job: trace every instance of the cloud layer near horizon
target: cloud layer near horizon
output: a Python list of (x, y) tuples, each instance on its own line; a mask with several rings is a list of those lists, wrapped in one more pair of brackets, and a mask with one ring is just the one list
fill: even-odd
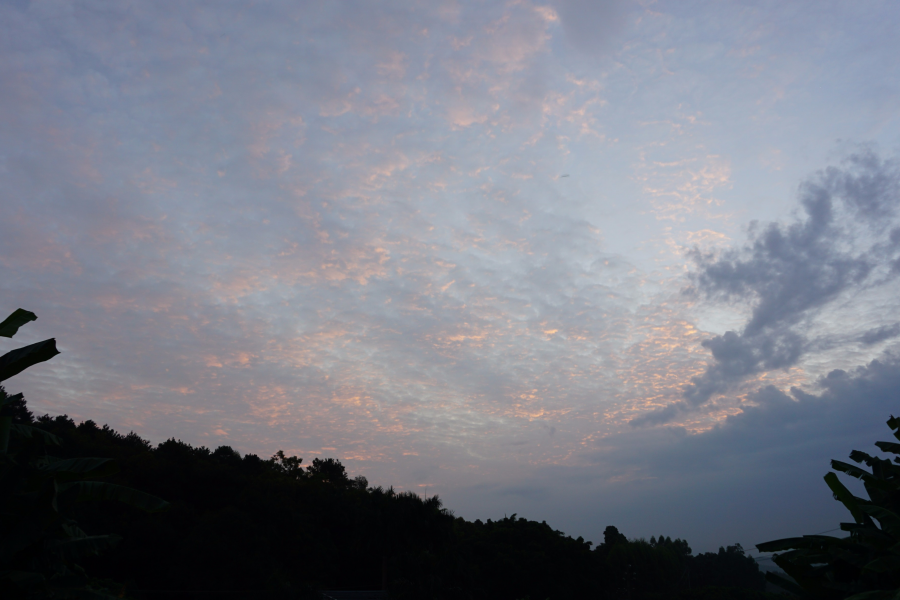
[[(303, 457), (334, 456), (375, 483), (439, 492), (467, 518), (518, 511), (586, 537), (610, 524), (589, 509), (601, 500), (613, 512), (615, 491), (645, 507), (639, 481), (666, 481), (660, 470), (711, 481), (718, 468), (693, 466), (704, 451), (714, 455), (732, 433), (747, 437), (733, 459), (748, 468), (768, 469), (751, 445), (784, 433), (792, 416), (827, 405), (831, 428), (852, 420), (843, 441), (883, 428), (888, 392), (853, 420), (850, 397), (828, 373), (841, 368), (856, 383), (896, 373), (897, 161), (885, 150), (897, 141), (893, 28), (898, 12), (887, 4), (864, 14), (838, 5), (810, 12), (729, 3), (709, 12), (682, 3), (566, 2), (555, 3), (195, 3), (24, 2), (0, 4), (0, 204), (0, 262), (3, 305), (31, 309), (41, 317), (0, 350), (54, 335), (64, 354), (9, 383), (37, 410), (99, 420), (159, 441), (168, 437), (266, 455), (280, 449)], [(715, 544), (715, 523), (678, 534)], [(641, 520), (622, 508), (620, 529), (642, 536)], [(834, 139), (873, 140), (867, 147)]]

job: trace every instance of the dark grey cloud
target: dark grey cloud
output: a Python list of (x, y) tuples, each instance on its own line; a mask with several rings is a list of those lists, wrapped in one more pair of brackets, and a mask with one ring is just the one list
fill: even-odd
[[(725, 423), (708, 433), (685, 440), (683, 460), (718, 462), (714, 470), (736, 467), (739, 472), (755, 471), (768, 476), (781, 472), (784, 478), (801, 476), (818, 485), (818, 504), (824, 511), (829, 508), (831, 498), (821, 481), (832, 459), (845, 459), (854, 448), (872, 452), (874, 441), (890, 439), (890, 430), (884, 423), (899, 410), (896, 400), (900, 392), (900, 359), (895, 355), (888, 355), (850, 371), (834, 370), (817, 382), (822, 390), (819, 394), (811, 394), (793, 387), (788, 395), (772, 386), (763, 387), (749, 398), (756, 406), (746, 406), (741, 413), (728, 418)], [(659, 469), (673, 469), (679, 457), (675, 453), (660, 457)]]
[[(826, 304), (847, 288), (858, 284), (867, 278), (879, 260), (877, 243), (859, 251), (847, 247), (853, 236), (861, 234), (853, 225), (864, 224), (876, 230), (881, 228), (884, 218), (894, 218), (899, 198), (895, 188), (900, 181), (896, 161), (881, 161), (869, 151), (849, 157), (840, 169), (832, 167), (801, 186), (800, 201), (805, 216), (787, 227), (773, 222), (761, 228), (756, 223), (751, 228), (751, 243), (743, 248), (728, 251), (717, 257), (694, 254), (700, 269), (695, 278), (697, 288), (708, 296), (728, 300), (750, 296), (757, 298), (751, 317), (742, 335), (752, 336), (783, 325), (792, 325), (814, 310)], [(839, 204), (846, 209), (844, 218), (838, 219)], [(885, 185), (885, 179), (894, 181), (892, 185)]]
[[(843, 506), (834, 500), (823, 478), (832, 459), (845, 460), (853, 448), (878, 454), (873, 442), (892, 438), (886, 420), (900, 412), (900, 355), (887, 353), (863, 366), (846, 370), (834, 370), (817, 380), (818, 393), (810, 393), (794, 388), (787, 393), (768, 385), (751, 394), (738, 413), (730, 416), (708, 431), (693, 435), (678, 426), (634, 429), (612, 434), (593, 442), (591, 450), (581, 452), (568, 464), (543, 465), (513, 474), (515, 478), (478, 491), (471, 486), (448, 490), (441, 496), (468, 518), (498, 517), (503, 511), (516, 512), (528, 518), (546, 519), (552, 526), (597, 541), (606, 525), (614, 525), (630, 537), (665, 534), (687, 538), (695, 552), (712, 551), (727, 543), (741, 542), (748, 549), (765, 540), (829, 530), (848, 517)], [(472, 495), (496, 497), (492, 512), (472, 506)], [(537, 493), (537, 481), (551, 489), (551, 505)], [(849, 478), (845, 485), (858, 492), (857, 482)]]
[(897, 337), (900, 333), (900, 323), (894, 323), (896, 324), (871, 329), (865, 332), (860, 338), (860, 342), (866, 345), (872, 345), (891, 338)]
[[(788, 394), (770, 385), (753, 392), (739, 412), (704, 433), (691, 435), (678, 426), (633, 430), (598, 440), (596, 452), (585, 458), (594, 464), (593, 476), (609, 482), (625, 481), (614, 488), (598, 481), (592, 496), (603, 499), (606, 524), (615, 524), (629, 536), (654, 535), (653, 527), (676, 531), (680, 522), (700, 518), (691, 528), (696, 532), (689, 539), (695, 550), (726, 544), (721, 538), (723, 530), (746, 547), (778, 537), (813, 533), (834, 527), (847, 516), (840, 503), (834, 501), (823, 480), (832, 459), (845, 460), (853, 448), (878, 454), (873, 442), (892, 438), (886, 420), (900, 412), (900, 355), (886, 353), (866, 365), (848, 370), (834, 370), (815, 382), (820, 392), (813, 394), (793, 387)], [(656, 494), (665, 493), (667, 501), (660, 504)], [(855, 479), (844, 482), (854, 489)], [(591, 477), (589, 468), (579, 476)]]
[(653, 461), (655, 470), (661, 471), (694, 461), (714, 462), (720, 460), (760, 461), (762, 456), (770, 467), (778, 462), (777, 454), (786, 455), (797, 451), (795, 460), (801, 464), (812, 460), (826, 465), (828, 459), (845, 457), (852, 448), (861, 445), (870, 446), (877, 439), (884, 439), (891, 434), (884, 423), (893, 414), (900, 414), (897, 399), (900, 395), (900, 356), (889, 353), (865, 365), (851, 370), (833, 370), (816, 382), (821, 391), (816, 395), (795, 387), (787, 394), (773, 386), (764, 386), (749, 396), (748, 401), (740, 413), (726, 418), (722, 424), (705, 433), (684, 438), (680, 457), (664, 452)]
[[(812, 177), (800, 187), (801, 216), (792, 224), (751, 224), (749, 244), (711, 255), (695, 250), (693, 256), (699, 269), (693, 276), (693, 292), (721, 302), (752, 302), (751, 316), (741, 332), (730, 331), (701, 342), (712, 354), (712, 361), (702, 375), (693, 378), (684, 391), (683, 401), (633, 419), (632, 426), (653, 425), (672, 421), (680, 412), (700, 406), (751, 375), (796, 365), (813, 346), (802, 326), (849, 290), (885, 283), (895, 273), (898, 247), (894, 228), (900, 196), (900, 165), (896, 159), (883, 159), (871, 149), (865, 148), (845, 159), (839, 167), (830, 167)], [(864, 333), (863, 343), (873, 343), (877, 336), (891, 337), (889, 330)]]

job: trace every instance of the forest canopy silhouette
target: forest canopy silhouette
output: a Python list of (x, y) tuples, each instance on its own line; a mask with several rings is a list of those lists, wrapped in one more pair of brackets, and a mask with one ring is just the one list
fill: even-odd
[[(413, 493), (368, 486), (365, 477), (350, 478), (337, 458), (315, 459), (306, 467), (301, 459), (278, 451), (271, 458), (239, 453), (227, 445), (212, 449), (170, 439), (155, 446), (134, 432), (123, 434), (89, 420), (77, 424), (66, 415), (34, 417), (20, 394), (2, 409), (14, 423), (33, 426), (58, 438), (61, 443), (51, 449), (60, 459), (92, 456), (112, 458), (120, 469), (103, 480), (142, 490), (172, 504), (168, 511), (149, 513), (111, 501), (79, 504), (72, 516), (87, 533), (114, 532), (122, 538), (114, 550), (86, 557), (80, 565), (97, 580), (119, 582), (127, 593), (154, 599), (153, 590), (213, 591), (279, 591), (312, 598), (316, 589), (387, 589), (397, 598), (484, 598), (663, 597), (676, 592), (687, 598), (762, 598), (765, 581), (756, 563), (737, 545), (694, 556), (687, 541), (663, 536), (631, 541), (614, 526), (607, 527), (601, 544), (570, 538), (544, 522), (529, 521), (514, 514), (501, 519), (471, 522), (453, 515), (436, 496), (425, 499)], [(33, 460), (46, 450), (39, 438), (21, 440), (16, 450), (17, 461)]]

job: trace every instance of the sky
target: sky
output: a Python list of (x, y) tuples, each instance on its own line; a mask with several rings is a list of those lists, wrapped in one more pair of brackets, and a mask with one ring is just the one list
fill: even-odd
[(63, 354), (5, 383), (9, 393), (22, 392), (34, 412), (88, 419), (159, 442), (169, 438), (269, 457), (278, 450), (304, 458), (333, 457), (374, 485), (441, 497), (453, 513), (471, 520), (517, 514), (598, 543), (607, 524), (630, 537), (685, 537), (696, 552), (832, 530), (849, 518), (822, 481), (831, 461), (890, 437), (886, 419), (900, 412), (900, 110), (900, 6), (893, 2), (631, 0), (330, 2), (4, 1), (0, 6), (0, 307), (30, 309), (40, 318), (0, 345), (0, 352), (54, 336)]

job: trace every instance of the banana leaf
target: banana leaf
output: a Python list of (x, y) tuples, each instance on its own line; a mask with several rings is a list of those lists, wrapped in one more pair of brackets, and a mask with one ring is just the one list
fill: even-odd
[(86, 577), (68, 575), (60, 577), (56, 576), (49, 580), (42, 574), (33, 572), (17, 571), (0, 571), (0, 582), (7, 582), (32, 597), (65, 598), (80, 600), (118, 600), (119, 596), (87, 587), (88, 583)]
[(835, 473), (830, 472), (823, 477), (827, 484), (834, 494), (835, 498), (843, 503), (846, 508), (850, 511), (857, 523), (868, 525), (873, 524), (870, 517), (860, 509), (859, 503), (864, 501), (852, 495), (850, 491), (842, 484)]
[(37, 316), (32, 312), (19, 308), (4, 320), (0, 324), (0, 337), (12, 338), (16, 333), (20, 327), (28, 323), (37, 319)]
[(75, 600), (120, 600), (121, 596), (107, 593), (102, 591), (83, 588), (84, 589), (67, 590), (68, 597), (72, 598)]
[(894, 431), (893, 433), (896, 439), (900, 440), (900, 418), (896, 418), (892, 416), (887, 420), (887, 425)]
[(0, 416), (0, 454), (6, 454), (8, 450), (9, 441), (12, 424), (12, 416)]
[(875, 480), (874, 476), (869, 472), (857, 466), (842, 462), (843, 461), (832, 460), (831, 463), (832, 468), (837, 471), (843, 472), (853, 477), (867, 482)]
[(112, 548), (122, 540), (121, 536), (113, 534), (101, 535), (87, 536), (61, 540), (54, 540), (47, 543), (47, 549), (51, 552), (59, 555), (65, 560), (71, 560), (73, 561), (85, 556), (98, 554), (103, 551)]
[(810, 535), (799, 537), (785, 538), (757, 544), (757, 549), (761, 552), (778, 552), (786, 550), (816, 548), (839, 543), (842, 539), (829, 536)]
[(846, 600), (900, 600), (900, 590), (894, 591), (886, 591), (878, 590), (876, 591), (869, 591), (856, 594), (847, 598)]
[(900, 556), (883, 556), (872, 561), (865, 565), (864, 569), (878, 573), (891, 572), (900, 569)]
[(874, 445), (884, 452), (889, 453), (896, 454), (900, 454), (900, 443), (879, 441)]
[(101, 458), (80, 457), (76, 458), (55, 460), (40, 467), (40, 471), (54, 474), (60, 481), (66, 481), (88, 477), (102, 477), (118, 473), (118, 467), (111, 459)]
[[(772, 559), (798, 584), (794, 588), (774, 574), (767, 574), (767, 579), (782, 588), (806, 597), (829, 599), (862, 600), (900, 600), (900, 590), (894, 589), (900, 581), (900, 465), (900, 457), (892, 461), (855, 450), (850, 453), (850, 459), (857, 463), (864, 463), (872, 471), (841, 461), (831, 461), (832, 469), (862, 480), (869, 499), (856, 497), (841, 483), (836, 472), (829, 472), (824, 479), (834, 495), (853, 515), (855, 523), (840, 523), (840, 529), (850, 533), (850, 537), (807, 536), (770, 541), (756, 546), (762, 551), (779, 551)], [(876, 447), (885, 452), (900, 455), (900, 444), (893, 442), (877, 442)], [(895, 438), (900, 439), (900, 419), (891, 416), (888, 423)]]
[(900, 538), (900, 517), (891, 511), (885, 508), (870, 504), (861, 506), (859, 508), (879, 521), (882, 530), (886, 531), (896, 538)]
[(17, 516), (17, 522), (10, 528), (5, 528), (3, 535), (0, 539), (0, 561), (4, 561), (9, 559), (19, 552), (39, 541), (49, 526), (58, 519), (58, 515), (53, 511), (42, 510), (37, 514)]
[(794, 582), (773, 572), (767, 572), (765, 576), (767, 581), (790, 593), (800, 596), (805, 596), (805, 591)]
[(40, 573), (12, 570), (0, 571), (0, 582), (8, 582), (3, 587), (9, 588), (10, 584), (21, 590), (35, 592), (43, 587), (45, 590), (48, 585), (47, 579)]
[(55, 435), (36, 427), (25, 425), (12, 423), (11, 426), (10, 431), (24, 438), (40, 437), (45, 443), (50, 443), (56, 445), (61, 445), (62, 443), (61, 439)]
[(38, 363), (46, 361), (61, 353), (57, 350), (55, 338), (46, 340), (17, 349), (9, 352), (0, 357), (0, 381), (3, 381)]
[(155, 496), (128, 487), (106, 482), (92, 481), (75, 481), (59, 485), (60, 495), (60, 500), (64, 502), (75, 502), (109, 500), (119, 501), (148, 512), (160, 512), (169, 508), (169, 503)]

